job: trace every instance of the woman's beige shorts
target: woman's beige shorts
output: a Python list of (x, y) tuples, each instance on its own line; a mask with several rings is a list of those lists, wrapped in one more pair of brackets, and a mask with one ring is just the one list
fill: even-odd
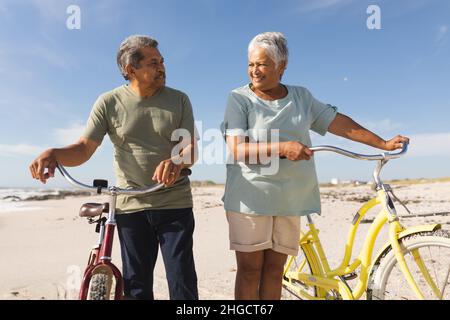
[(297, 255), (298, 251), (298, 243), (300, 235), (300, 216), (275, 216), (253, 215), (227, 211), (226, 214), (229, 226), (230, 249), (242, 252), (252, 252), (269, 249), (288, 255)]

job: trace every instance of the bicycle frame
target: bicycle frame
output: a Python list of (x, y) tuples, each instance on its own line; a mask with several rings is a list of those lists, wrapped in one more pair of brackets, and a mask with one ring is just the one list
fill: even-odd
[[(419, 299), (424, 298), (411, 274), (406, 262), (398, 240), (410, 234), (439, 229), (441, 225), (426, 225), (405, 229), (400, 223), (393, 203), (388, 193), (390, 187), (381, 183), (379, 176), (380, 169), (388, 160), (380, 160), (380, 162), (374, 174), (377, 185), (377, 197), (366, 202), (358, 211), (354, 217), (347, 238), (344, 256), (340, 265), (335, 270), (331, 269), (319, 238), (319, 231), (315, 226), (311, 217), (307, 216), (309, 230), (305, 233), (301, 232), (300, 236), (299, 245), (302, 249), (306, 258), (302, 265), (294, 272), (289, 270), (294, 258), (293, 256), (285, 266), (284, 274), (288, 274), (288, 278), (299, 281), (309, 286), (315, 287), (317, 297), (312, 296), (305, 291), (295, 287), (287, 280), (283, 280), (283, 284), (304, 298), (313, 300), (326, 298), (329, 290), (336, 290), (345, 299), (359, 299), (368, 288), (370, 274), (375, 262), (390, 245), (393, 249), (401, 270), (411, 288)], [(366, 236), (361, 250), (357, 258), (350, 264), (355, 236), (361, 221), (366, 214), (377, 205), (381, 205), (381, 209), (372, 223)], [(378, 254), (376, 260), (372, 258), (375, 243), (382, 227), (389, 222), (389, 240)], [(434, 282), (416, 250), (413, 254), (414, 259), (426, 281), (436, 294), (440, 296), (439, 290)], [(352, 290), (342, 277), (355, 271), (361, 265), (361, 270), (358, 283)], [(300, 273), (306, 262), (312, 263), (311, 268), (312, 274)]]
[[(115, 286), (114, 299), (122, 299), (123, 295), (123, 280), (122, 275), (118, 268), (111, 262), (111, 256), (113, 245), (113, 241), (116, 224), (115, 216), (116, 212), (116, 202), (118, 194), (135, 195), (144, 195), (158, 190), (164, 187), (164, 183), (159, 183), (144, 189), (123, 189), (113, 186), (112, 187), (102, 186), (96, 187), (84, 184), (72, 178), (62, 165), (57, 164), (57, 167), (62, 176), (70, 183), (78, 188), (86, 189), (99, 194), (105, 193), (110, 195), (108, 217), (105, 223), (101, 223), (100, 230), (99, 242), (91, 251), (87, 266), (84, 272), (79, 295), (79, 299), (84, 300), (88, 299), (88, 293), (91, 280), (94, 275), (98, 273), (105, 273), (109, 275), (109, 279), (115, 278)], [(180, 178), (185, 178), (191, 174), (191, 170), (186, 168), (181, 170), (180, 174)]]
[[(412, 233), (439, 229), (440, 225), (417, 226), (408, 232), (400, 223), (397, 217), (392, 215), (387, 208), (388, 204), (386, 203), (387, 195), (385, 190), (379, 190), (377, 197), (370, 200), (360, 208), (354, 218), (347, 237), (344, 256), (340, 265), (332, 271), (329, 264), (319, 238), (319, 231), (315, 226), (312, 220), (308, 215), (308, 225), (309, 229), (307, 233), (302, 233), (299, 242), (300, 247), (304, 250), (305, 254), (313, 258), (307, 260), (314, 261), (317, 265), (310, 266), (314, 275), (297, 272), (290, 272), (289, 277), (317, 288), (319, 299), (324, 299), (328, 290), (337, 290), (344, 299), (359, 299), (367, 289), (370, 272), (376, 259), (372, 260), (373, 249), (377, 238), (383, 226), (388, 222), (390, 223), (389, 232), (389, 241), (383, 248), (392, 246), (401, 269), (411, 288), (419, 299), (424, 299), (405, 262), (398, 240)], [(353, 262), (349, 264), (352, 255), (355, 236), (360, 223), (368, 211), (381, 203), (382, 208), (370, 227), (359, 255)], [(355, 271), (361, 265), (361, 270), (358, 283), (354, 289), (350, 289), (344, 281), (335, 278), (349, 274)], [(422, 264), (417, 252), (417, 263), (427, 281), (434, 291), (439, 290)], [(318, 298), (312, 296), (301, 290), (294, 289), (297, 293), (305, 298), (314, 300)], [(286, 265), (285, 273), (289, 271), (291, 261)], [(289, 286), (289, 282), (283, 281), (285, 285)]]

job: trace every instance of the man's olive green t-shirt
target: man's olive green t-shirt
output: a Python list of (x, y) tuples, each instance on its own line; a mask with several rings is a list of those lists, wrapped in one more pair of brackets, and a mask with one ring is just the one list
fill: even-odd
[[(156, 184), (152, 179), (155, 170), (160, 162), (171, 157), (172, 150), (179, 142), (171, 140), (174, 130), (182, 128), (187, 130), (194, 139), (194, 121), (192, 107), (187, 95), (175, 89), (165, 87), (153, 96), (148, 98), (143, 98), (134, 93), (128, 85), (124, 85), (100, 96), (95, 103), (90, 114), (83, 136), (100, 144), (107, 133), (114, 146), (114, 167), (118, 188), (145, 188)], [(192, 207), (192, 198), (189, 180), (183, 179), (170, 186), (146, 195), (132, 196), (118, 196), (117, 203), (117, 213), (128, 213), (151, 209), (164, 209), (187, 208)]]

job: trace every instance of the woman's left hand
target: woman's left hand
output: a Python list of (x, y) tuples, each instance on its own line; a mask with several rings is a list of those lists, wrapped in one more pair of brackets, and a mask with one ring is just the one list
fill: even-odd
[(389, 140), (385, 141), (385, 143), (384, 150), (391, 151), (402, 148), (403, 147), (403, 143), (409, 143), (409, 138), (401, 135), (398, 135), (393, 138)]

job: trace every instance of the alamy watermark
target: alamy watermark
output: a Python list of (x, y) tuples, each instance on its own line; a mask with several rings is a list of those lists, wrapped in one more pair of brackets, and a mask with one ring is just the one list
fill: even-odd
[(366, 11), (370, 16), (367, 19), (366, 24), (368, 29), (371, 30), (377, 30), (381, 29), (381, 10), (379, 6), (377, 5), (369, 5)]
[[(66, 12), (68, 16), (66, 20), (66, 27), (70, 30), (81, 30), (81, 8), (77, 5), (71, 5), (67, 7)], [(369, 30), (381, 30), (381, 8), (377, 5), (368, 5), (366, 12), (369, 16), (366, 21), (366, 25)]]
[(81, 10), (79, 6), (77, 5), (71, 5), (67, 7), (66, 12), (69, 15), (66, 21), (66, 27), (70, 30), (80, 30), (81, 28)]
[[(273, 175), (277, 173), (279, 169), (280, 158), (278, 150), (280, 140), (279, 129), (257, 129), (243, 130), (239, 129), (227, 130), (225, 133), (228, 138), (235, 139), (235, 147), (231, 151), (225, 140), (225, 136), (223, 131), (217, 128), (204, 129), (201, 121), (195, 121), (196, 128), (195, 139), (198, 145), (198, 157), (196, 163), (210, 165), (217, 164), (221, 165), (230, 164), (235, 164), (243, 166), (252, 166), (252, 170), (256, 170), (263, 175)], [(178, 129), (172, 132), (171, 140), (177, 143), (172, 150), (172, 159), (182, 154), (179, 161), (188, 164), (192, 164), (192, 157), (180, 153), (185, 148), (186, 143), (193, 140), (192, 134), (187, 129)], [(246, 143), (254, 145), (253, 151), (249, 152)], [(266, 146), (271, 145), (271, 147)]]

